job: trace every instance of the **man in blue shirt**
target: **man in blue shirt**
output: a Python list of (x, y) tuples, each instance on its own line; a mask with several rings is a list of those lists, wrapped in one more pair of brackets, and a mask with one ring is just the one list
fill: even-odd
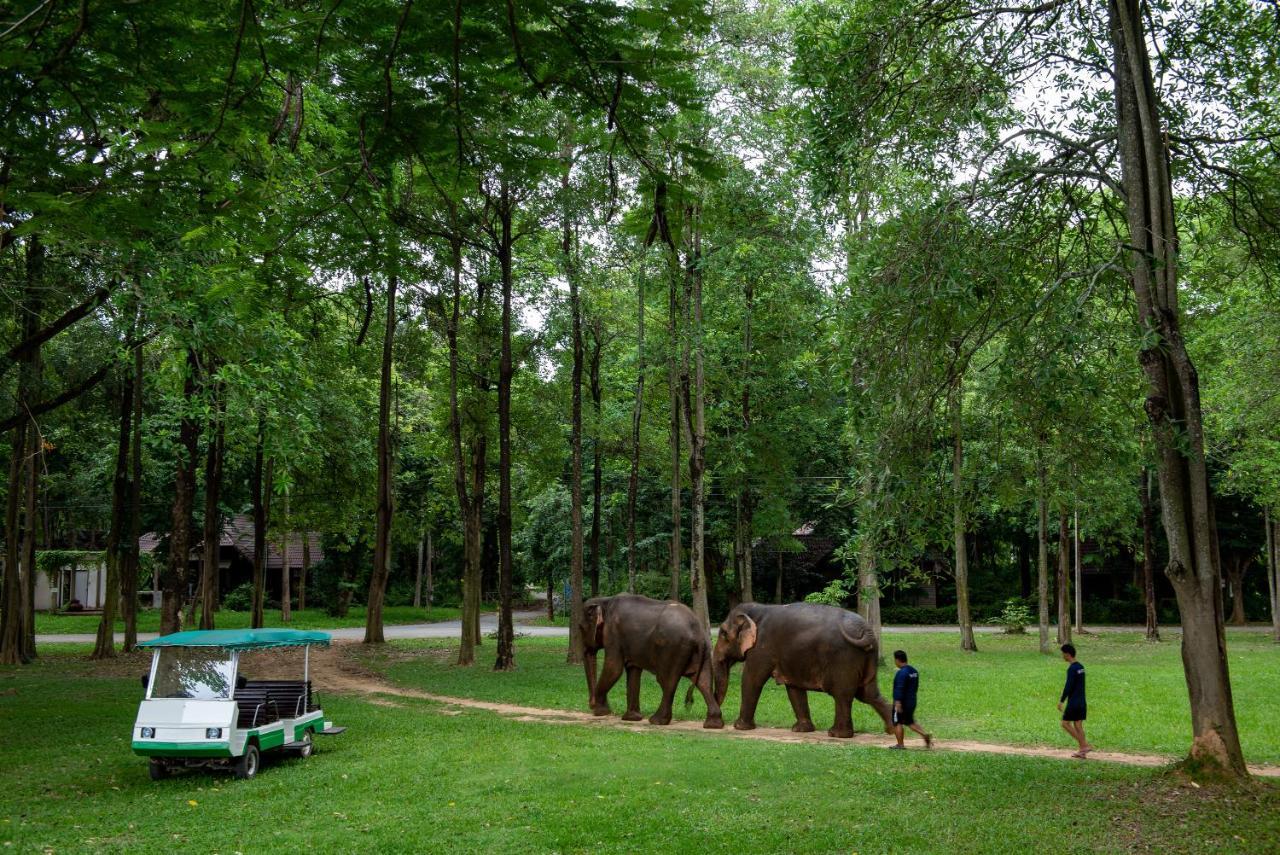
[(896, 650), (893, 655), (897, 670), (894, 677), (893, 692), (893, 721), (896, 744), (890, 747), (899, 750), (904, 750), (904, 728), (907, 727), (923, 737), (927, 748), (932, 748), (933, 740), (931, 735), (915, 722), (914, 714), (916, 709), (919, 675), (915, 668), (909, 665), (907, 655), (904, 650)]
[(1064, 661), (1068, 662), (1066, 681), (1058, 705), (1058, 710), (1062, 712), (1062, 728), (1078, 742), (1078, 751), (1071, 756), (1082, 760), (1095, 748), (1086, 741), (1084, 726), (1087, 710), (1085, 690), (1085, 670), (1082, 664), (1076, 661), (1076, 649), (1070, 643), (1062, 645), (1061, 650)]

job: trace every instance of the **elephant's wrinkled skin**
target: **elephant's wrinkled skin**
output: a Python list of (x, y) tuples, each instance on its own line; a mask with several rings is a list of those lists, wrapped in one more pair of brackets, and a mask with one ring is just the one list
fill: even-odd
[[(607, 695), (625, 669), (627, 676), (627, 706), (623, 720), (640, 721), (639, 703), (641, 671), (654, 673), (663, 692), (660, 706), (649, 720), (651, 724), (665, 725), (671, 722), (673, 699), (680, 679), (688, 676), (693, 684), (686, 695), (686, 705), (691, 704), (693, 688), (698, 688), (708, 705), (704, 728), (723, 728), (720, 707), (712, 691), (710, 642), (693, 612), (682, 604), (655, 600), (638, 595), (623, 594), (612, 597), (593, 598), (584, 603), (582, 634), (589, 706), (598, 717), (610, 714)], [(597, 652), (604, 648), (605, 661), (598, 682), (596, 676)]]
[(858, 614), (831, 606), (803, 603), (768, 605), (746, 603), (734, 608), (721, 626), (713, 654), (713, 672), (716, 700), (722, 703), (727, 693), (730, 669), (735, 662), (743, 662), (740, 713), (734, 727), (741, 730), (755, 729), (755, 710), (764, 685), (770, 677), (785, 685), (796, 717), (793, 732), (814, 731), (806, 692), (822, 691), (835, 697), (835, 724), (828, 732), (832, 737), (852, 737), (851, 703), (855, 698), (873, 707), (885, 722), (885, 732), (892, 732), (892, 710), (880, 693), (876, 681), (878, 651), (874, 635), (869, 625)]

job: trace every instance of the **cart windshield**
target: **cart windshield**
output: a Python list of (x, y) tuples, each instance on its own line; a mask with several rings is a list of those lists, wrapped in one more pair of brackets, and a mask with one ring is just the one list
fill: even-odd
[(158, 649), (158, 659), (151, 691), (151, 698), (176, 698), (214, 700), (230, 698), (233, 685), (234, 665), (232, 654), (223, 648), (167, 647)]

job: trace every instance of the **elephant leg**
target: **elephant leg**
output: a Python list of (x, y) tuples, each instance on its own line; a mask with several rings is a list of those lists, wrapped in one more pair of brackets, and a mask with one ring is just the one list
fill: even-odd
[(791, 729), (794, 732), (804, 733), (811, 732), (815, 730), (811, 717), (806, 690), (788, 684), (786, 687), (789, 700), (792, 706), (796, 719)]
[(859, 688), (855, 696), (859, 701), (872, 707), (883, 720), (885, 733), (894, 733), (894, 727), (892, 717), (892, 708), (880, 692), (878, 687), (874, 680)]
[(674, 696), (681, 676), (677, 673), (663, 675), (660, 679), (660, 685), (662, 689), (662, 698), (658, 709), (649, 719), (649, 724), (660, 725), (670, 724), (672, 717), (672, 708)]
[(611, 714), (611, 710), (608, 704), (608, 693), (620, 677), (623, 670), (622, 659), (621, 655), (607, 653), (604, 666), (598, 681), (596, 695), (592, 709), (593, 714), (597, 716), (605, 716)]
[(764, 668), (753, 668), (748, 665), (744, 667), (741, 686), (741, 702), (739, 716), (733, 727), (738, 730), (751, 730), (756, 728), (754, 717), (761, 692), (769, 676), (769, 671)]
[(622, 717), (623, 721), (640, 721), (642, 717), (639, 707), (639, 701), (642, 673), (642, 669), (636, 666), (627, 666), (626, 670), (627, 682), (627, 705), (626, 710)]
[(852, 725), (851, 708), (853, 697), (853, 691), (837, 691), (832, 693), (835, 700), (835, 721), (833, 727), (827, 732), (830, 736), (840, 738), (851, 738), (855, 733)]

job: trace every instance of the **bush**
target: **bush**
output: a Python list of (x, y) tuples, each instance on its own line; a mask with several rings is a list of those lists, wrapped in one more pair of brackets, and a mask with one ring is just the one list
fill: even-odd
[(1030, 609), (1024, 601), (1019, 598), (1011, 598), (1006, 601), (1000, 614), (985, 621), (991, 625), (1003, 626), (1006, 634), (1025, 634), (1026, 626), (1031, 623), (1032, 617)]
[(244, 612), (251, 611), (253, 598), (253, 583), (245, 582), (224, 595), (222, 602), (222, 608), (226, 610)]
[(938, 607), (895, 605), (882, 605), (881, 612), (882, 623), (890, 625), (942, 625), (955, 624), (957, 620), (957, 612), (955, 606)]

